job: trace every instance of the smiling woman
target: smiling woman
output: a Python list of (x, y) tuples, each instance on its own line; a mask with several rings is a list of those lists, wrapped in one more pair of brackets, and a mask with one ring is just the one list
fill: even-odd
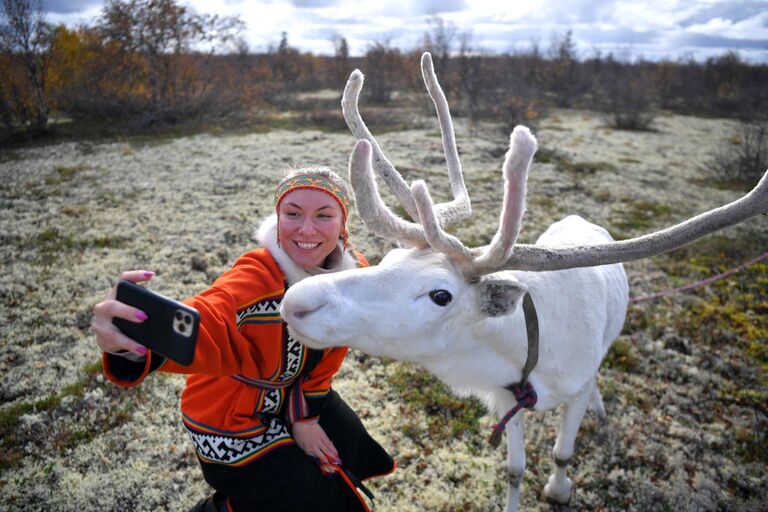
[[(189, 374), (182, 399), (183, 422), (197, 452), (205, 479), (217, 492), (194, 507), (193, 511), (236, 510), (261, 510), (365, 511), (369, 508), (357, 489), (367, 490), (360, 480), (392, 472), (395, 462), (367, 432), (359, 418), (331, 388), (331, 380), (338, 371), (348, 350), (344, 346), (327, 350), (313, 350), (292, 338), (278, 311), (287, 288), (312, 275), (350, 269), (367, 265), (365, 258), (347, 247), (346, 221), (349, 196), (341, 178), (327, 168), (295, 170), (280, 181), (275, 193), (275, 215), (266, 218), (256, 236), (262, 247), (246, 253), (206, 291), (185, 302), (200, 313), (199, 335), (192, 364), (182, 365), (146, 349), (121, 333), (111, 322), (116, 317), (140, 324), (148, 319), (145, 313), (115, 300), (114, 288), (94, 310), (93, 328), (103, 355), (105, 376), (120, 386), (136, 386), (155, 370)], [(151, 280), (152, 272), (134, 271), (122, 273), (121, 279), (135, 282)]]
[(347, 236), (345, 227), (348, 207), (350, 203), (343, 182), (334, 180), (335, 173), (326, 169), (299, 170), (289, 174), (279, 184), (276, 191), (276, 209), (278, 217), (277, 238), (282, 249), (302, 268), (322, 267), (328, 257), (336, 256), (337, 243), (341, 239), (345, 249)]

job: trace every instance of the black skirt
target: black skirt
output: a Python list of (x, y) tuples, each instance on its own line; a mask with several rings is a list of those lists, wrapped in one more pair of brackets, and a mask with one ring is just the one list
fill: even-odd
[(324, 475), (316, 461), (307, 455), (296, 445), (281, 447), (246, 466), (237, 467), (201, 462), (203, 473), (206, 480), (217, 492), (217, 499), (225, 497), (230, 508), (235, 511), (282, 512), (327, 512), (362, 511), (368, 510), (364, 500), (354, 488), (361, 480), (390, 473), (396, 468), (393, 459), (368, 433), (358, 416), (335, 391), (331, 390), (321, 413), (319, 422), (336, 448), (342, 461), (343, 474)]

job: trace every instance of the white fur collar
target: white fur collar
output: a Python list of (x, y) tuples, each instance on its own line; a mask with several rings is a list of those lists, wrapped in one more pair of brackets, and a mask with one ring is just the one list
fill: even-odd
[[(275, 260), (287, 279), (289, 286), (294, 284), (305, 278), (314, 274), (311, 270), (307, 270), (297, 265), (277, 243), (277, 215), (273, 214), (265, 218), (258, 229), (254, 230), (253, 238), (263, 247), (267, 249)], [(339, 241), (339, 250), (343, 252), (340, 264), (333, 270), (338, 271), (356, 268), (358, 264), (355, 258), (347, 251), (343, 251), (343, 245)]]

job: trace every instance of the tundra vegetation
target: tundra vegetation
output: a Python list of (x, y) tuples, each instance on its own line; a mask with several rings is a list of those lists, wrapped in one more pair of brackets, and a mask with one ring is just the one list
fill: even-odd
[[(12, 46), (4, 23), (0, 55), (0, 116), (4, 145), (0, 154), (0, 400), (0, 502), (9, 510), (182, 509), (209, 493), (179, 422), (178, 401), (183, 378), (158, 375), (137, 390), (121, 390), (103, 381), (90, 328), (90, 311), (122, 268), (145, 267), (158, 272), (152, 288), (179, 299), (201, 291), (251, 245), (249, 226), (271, 211), (271, 188), (286, 167), (319, 161), (344, 170), (353, 142), (338, 107), (344, 80), (356, 66), (374, 80), (386, 69), (391, 82), (379, 103), (363, 107), (366, 120), (407, 180), (426, 179), (435, 198), (450, 197), (439, 181), (445, 166), (414, 55), (450, 47), (439, 74), (452, 106), (459, 148), (475, 211), (473, 219), (452, 229), (469, 245), (488, 244), (494, 232), (501, 199), (499, 172), (512, 124), (532, 124), (541, 146), (529, 174), (530, 203), (520, 240), (531, 243), (549, 224), (573, 212), (608, 228), (617, 240), (657, 229), (735, 198), (756, 183), (756, 177), (720, 176), (711, 150), (736, 159), (747, 144), (741, 123), (759, 126), (766, 104), (767, 67), (746, 64), (734, 53), (705, 61), (628, 62), (611, 55), (580, 56), (567, 34), (532, 52), (490, 56), (473, 45), (471, 34), (459, 34), (436, 19), (419, 49), (402, 50), (382, 42), (386, 68), (370, 69), (374, 56), (350, 57), (342, 36), (337, 36), (335, 56), (308, 55), (291, 47), (288, 33), (264, 54), (253, 54), (238, 38), (236, 20), (225, 20), (233, 30), (230, 52), (174, 43), (159, 56), (169, 64), (149, 70), (150, 50), (119, 47), (102, 37), (109, 8), (149, 8), (149, 2), (108, 2), (102, 19), (76, 29), (49, 26), (33, 50)], [(608, 414), (607, 426), (588, 413), (578, 437), (571, 476), (578, 485), (570, 505), (574, 510), (760, 509), (768, 492), (768, 266), (764, 261), (706, 288), (630, 307), (624, 331), (603, 364), (598, 380)], [(497, 511), (504, 505), (504, 452), (485, 445), (491, 419), (478, 401), (455, 397), (420, 368), (352, 352), (334, 384), (398, 461), (398, 472), (373, 484), (380, 511)], [(768, 224), (764, 216), (671, 253), (626, 265), (632, 296), (688, 284), (737, 265), (767, 250)], [(527, 510), (551, 509), (537, 492), (549, 472), (557, 415), (546, 413), (529, 418), (526, 435), (527, 468), (520, 507)], [(644, 82), (650, 124), (641, 130), (619, 129), (612, 120), (611, 88), (596, 82), (606, 67)], [(353, 215), (352, 238), (374, 263), (392, 246), (368, 234)], [(47, 74), (30, 77), (44, 63)]]

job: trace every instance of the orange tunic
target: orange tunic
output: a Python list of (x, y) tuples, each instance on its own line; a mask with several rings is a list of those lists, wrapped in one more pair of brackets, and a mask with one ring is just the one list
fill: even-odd
[[(285, 276), (267, 249), (259, 248), (245, 254), (207, 290), (184, 302), (200, 312), (200, 326), (193, 364), (185, 367), (151, 352), (143, 363), (134, 363), (118, 356), (104, 353), (104, 375), (120, 386), (136, 386), (154, 370), (189, 374), (181, 401), (183, 420), (200, 458), (207, 462), (238, 466), (249, 463), (277, 447), (294, 442), (287, 424), (317, 418), (330, 389), (332, 377), (339, 369), (348, 349), (344, 347), (322, 350), (309, 349), (291, 337), (279, 314), (280, 304), (286, 290)], [(363, 256), (356, 254), (358, 265), (368, 265)]]

